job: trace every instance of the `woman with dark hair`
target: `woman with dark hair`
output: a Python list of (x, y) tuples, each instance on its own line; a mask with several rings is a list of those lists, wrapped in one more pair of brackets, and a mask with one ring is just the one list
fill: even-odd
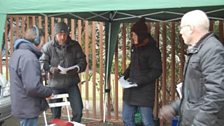
[(129, 81), (129, 86), (123, 86), (124, 90), (123, 99), (124, 103), (123, 110), (123, 120), (125, 126), (135, 126), (134, 117), (137, 110), (141, 113), (142, 121), (145, 126), (154, 126), (153, 117), (153, 109), (155, 93), (155, 83), (156, 79), (160, 76), (162, 72), (161, 61), (161, 55), (160, 51), (156, 46), (156, 42), (149, 33), (147, 29), (148, 29), (144, 18), (142, 18), (132, 26), (131, 31), (132, 46), (131, 51), (131, 63), (125, 71), (123, 75), (120, 80), (123, 79)]

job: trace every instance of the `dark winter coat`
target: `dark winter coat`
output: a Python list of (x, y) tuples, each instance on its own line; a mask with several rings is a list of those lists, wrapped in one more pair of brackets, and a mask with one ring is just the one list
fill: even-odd
[[(69, 37), (68, 38), (65, 45), (63, 46), (57, 45), (59, 44), (55, 41), (47, 42), (49, 43), (45, 44), (42, 50), (43, 52), (43, 54), (40, 59), (42, 63), (43, 61), (44, 63), (44, 69), (47, 71), (51, 70), (50, 69), (50, 67), (58, 67), (58, 65), (63, 66), (61, 67), (67, 68), (76, 65), (78, 65), (80, 69), (79, 73), (85, 71), (87, 64), (86, 57), (82, 50), (82, 49), (78, 42), (73, 40)], [(49, 81), (49, 86), (58, 89), (66, 89), (73, 85), (77, 85), (80, 81), (80, 79), (78, 73), (69, 74), (65, 74), (55, 73), (57, 74), (52, 74)]]
[(196, 45), (196, 46), (188, 50), (188, 59), (185, 66), (184, 78), (183, 87), (183, 96), (182, 101), (178, 100), (172, 104), (172, 105), (177, 112), (180, 106), (180, 119), (181, 117), (180, 126), (224, 126), (224, 49), (222, 44), (213, 34), (209, 33), (202, 38)]
[(124, 89), (124, 93), (123, 98), (124, 102), (125, 102), (130, 105), (135, 105), (142, 106), (153, 107), (154, 103), (155, 91), (155, 83), (156, 79), (158, 79), (161, 74), (162, 70), (161, 65), (161, 54), (159, 50), (156, 46), (155, 44), (155, 40), (150, 36), (149, 35), (148, 41), (146, 41), (137, 46), (132, 45), (131, 54), (131, 62), (130, 64), (124, 73), (124, 77), (128, 79), (130, 81), (138, 84), (138, 86), (136, 87)]
[(41, 53), (34, 45), (28, 41), (23, 39), (18, 39), (20, 40), (15, 41), (15, 50), (11, 57), (9, 61), (10, 81), (11, 104), (11, 106), (13, 115), (18, 118), (31, 118), (38, 117), (43, 111), (47, 109), (48, 105), (45, 99), (47, 97), (51, 96), (52, 92), (50, 88), (43, 86), (41, 75), (40, 64), (38, 58), (40, 57)]

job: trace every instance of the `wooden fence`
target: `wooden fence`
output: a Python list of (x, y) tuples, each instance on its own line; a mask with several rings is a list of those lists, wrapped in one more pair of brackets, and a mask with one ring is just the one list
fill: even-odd
[[(81, 45), (87, 57), (88, 66), (85, 72), (80, 75), (82, 79), (80, 85), (84, 106), (84, 118), (88, 118), (101, 121), (103, 120), (104, 111), (104, 77), (105, 43), (104, 23), (100, 22), (93, 22), (70, 19), (38, 16), (21, 16), (16, 15), (12, 16), (8, 16), (6, 22), (2, 48), (0, 52), (2, 59), (0, 59), (0, 72), (5, 74), (7, 80), (9, 79), (8, 68), (8, 61), (13, 51), (13, 44), (16, 38), (20, 38), (26, 29), (34, 24), (43, 29), (44, 33), (44, 41), (46, 42), (53, 38), (52, 34), (54, 33), (53, 27), (56, 22), (63, 21), (67, 23), (70, 29), (71, 38), (77, 40)], [(153, 37), (157, 40), (157, 44), (161, 51), (162, 55), (162, 66), (163, 72), (156, 85), (156, 91), (154, 113), (155, 118), (157, 119), (159, 109), (163, 105), (169, 103), (177, 98), (175, 89), (177, 83), (181, 82), (183, 78), (183, 68), (185, 61), (185, 53), (186, 47), (183, 42), (179, 33), (179, 22), (147, 22), (148, 27)], [(120, 27), (120, 31), (118, 39), (118, 44), (116, 48), (113, 62), (112, 71), (109, 82), (110, 93), (106, 94), (108, 98), (106, 102), (106, 121), (121, 122), (122, 102), (122, 95), (123, 91), (118, 82), (119, 75), (125, 70), (130, 61), (130, 28), (131, 24), (127, 23), (123, 23)], [(224, 36), (223, 21), (211, 21), (210, 30), (215, 32), (223, 42)], [(163, 126), (163, 123), (159, 124)]]

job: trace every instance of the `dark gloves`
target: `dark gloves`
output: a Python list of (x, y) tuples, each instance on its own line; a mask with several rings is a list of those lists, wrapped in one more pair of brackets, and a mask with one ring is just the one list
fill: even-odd
[(50, 69), (50, 73), (53, 74), (57, 74), (61, 71), (57, 68), (59, 67), (51, 67)]

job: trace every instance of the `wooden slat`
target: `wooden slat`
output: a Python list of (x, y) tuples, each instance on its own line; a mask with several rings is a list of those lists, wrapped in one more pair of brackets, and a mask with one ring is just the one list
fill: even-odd
[(122, 28), (122, 73), (125, 71), (126, 67), (126, 40), (127, 42), (126, 37), (126, 28), (125, 23), (123, 23)]
[(78, 41), (81, 45), (82, 33), (82, 24), (81, 20), (78, 20)]
[[(122, 32), (121, 30), (122, 34), (122, 49), (121, 47), (122, 51), (122, 75), (125, 71), (127, 66), (126, 65), (126, 59), (127, 55), (126, 51), (127, 49), (126, 48), (127, 44), (126, 46), (127, 40), (126, 36), (127, 38), (126, 33), (127, 35), (127, 29), (126, 31), (127, 28), (125, 23), (122, 24), (122, 30), (121, 28)], [(123, 101), (122, 99), (121, 105), (122, 111), (123, 109)], [(121, 96), (122, 94), (122, 98), (123, 96), (123, 88), (121, 93), (122, 93)]]
[[(78, 20), (78, 41), (81, 46), (82, 46), (82, 35), (81, 37), (82, 33), (82, 26), (81, 22), (82, 24), (81, 20)], [(80, 91), (82, 95), (82, 87), (84, 86), (80, 85), (79, 84)], [(82, 78), (80, 78), (81, 83), (82, 82)]]
[(220, 40), (224, 43), (224, 30), (223, 21), (219, 20), (221, 21), (218, 21), (219, 25), (218, 24), (219, 28), (218, 31), (219, 29), (219, 36)]
[(49, 36), (48, 31), (48, 18), (49, 17), (45, 16), (45, 26), (44, 24), (45, 30), (44, 28), (45, 32), (45, 42), (48, 42), (48, 34)]
[(185, 60), (185, 47), (184, 42), (181, 36), (182, 35), (179, 35), (180, 41), (180, 67), (179, 65), (180, 69), (180, 81), (183, 81), (183, 75)]
[(68, 23), (68, 19), (66, 18), (64, 18), (64, 21), (67, 25)]
[(92, 90), (92, 94), (93, 98), (92, 101), (93, 105), (92, 103), (93, 109), (93, 118), (96, 118), (96, 106), (97, 108), (96, 103), (96, 89), (97, 91), (96, 86), (96, 72), (97, 74), (96, 67), (96, 59), (97, 61), (96, 56), (96, 46), (97, 48), (96, 43), (96, 23), (94, 22), (92, 22), (92, 83), (93, 87)]
[(75, 20), (73, 19), (71, 19), (71, 37), (74, 41), (76, 39), (75, 36)]
[[(9, 28), (10, 36), (10, 45), (9, 46), (11, 47), (8, 47), (8, 42), (6, 43), (7, 47), (7, 50), (10, 49), (10, 52), (13, 52), (13, 47), (14, 43), (13, 45), (14, 41), (14, 37), (13, 34), (14, 36), (13, 22), (13, 17), (10, 17), (10, 30)], [(8, 58), (8, 50), (6, 54), (7, 54), (7, 60)], [(7, 61), (6, 63), (8, 63)]]
[(54, 31), (55, 29), (54, 28), (55, 22), (55, 18), (53, 17), (51, 17), (51, 34), (50, 34), (52, 41), (54, 38), (54, 33), (55, 35)]
[[(166, 38), (167, 36), (166, 31), (167, 33), (166, 27), (166, 23), (164, 23), (166, 22), (162, 23), (162, 30), (163, 28), (162, 33), (162, 39), (163, 43), (162, 48), (162, 61), (165, 61), (163, 62), (162, 63), (162, 71), (166, 71), (166, 64), (167, 56), (167, 52), (166, 48), (167, 44), (166, 42), (167, 38)], [(162, 105), (164, 105), (168, 102), (166, 102), (167, 96), (166, 98), (167, 91), (166, 93), (167, 88), (166, 81), (166, 74), (167, 76), (166, 72), (163, 72), (162, 75), (162, 90), (163, 94), (162, 99)]]
[(30, 26), (29, 16), (26, 16), (26, 27), (24, 28), (28, 29)]
[(62, 21), (61, 18), (57, 18), (59, 23), (60, 22)]
[[(88, 26), (88, 21), (85, 21), (85, 52), (86, 56), (87, 64), (89, 64), (89, 33), (88, 29), (89, 25)], [(85, 96), (86, 104), (89, 104), (89, 68), (87, 65), (85, 73), (85, 81), (86, 79), (85, 86)], [(89, 117), (89, 112), (87, 107), (86, 116)]]
[(118, 117), (118, 103), (119, 105), (118, 96), (119, 96), (118, 93), (119, 93), (118, 90), (118, 67), (119, 69), (118, 64), (118, 45), (117, 43), (115, 50), (115, 65), (114, 63), (115, 67), (114, 65), (115, 72), (114, 75), (115, 73), (114, 80), (114, 84), (113, 82), (114, 86), (114, 110), (115, 118), (117, 121)]
[[(162, 63), (162, 71), (166, 71), (166, 62), (167, 58), (166, 60), (167, 55), (165, 54), (167, 54), (166, 52), (167, 50), (166, 51), (167, 42), (166, 44), (167, 37), (166, 39), (167, 35), (166, 32), (167, 32), (166, 28), (166, 24), (164, 21), (162, 24), (162, 61), (165, 61), (163, 62)], [(162, 75), (162, 85), (161, 83), (162, 87), (161, 85), (162, 89), (162, 93), (161, 98), (162, 96), (161, 100), (162, 98), (162, 105), (166, 105), (167, 103), (167, 98), (170, 98), (168, 97), (167, 96), (167, 91), (166, 78), (166, 74), (167, 76), (166, 72), (163, 72)], [(165, 125), (164, 124), (163, 120), (161, 120), (161, 126)]]
[(35, 25), (36, 25), (36, 23), (35, 16), (32, 16), (32, 26)]
[(176, 78), (174, 77), (176, 77), (175, 68), (176, 63), (175, 60), (175, 54), (176, 56), (175, 49), (176, 51), (175, 45), (176, 31), (175, 22), (171, 22), (171, 84), (170, 82), (171, 86), (171, 100), (172, 102), (175, 98), (176, 80), (175, 82)]
[(22, 36), (23, 38), (23, 34), (25, 33), (25, 22), (26, 16), (22, 16)]
[(40, 16), (38, 16), (38, 27), (42, 29), (43, 29), (42, 22), (42, 17)]
[[(154, 111), (154, 115), (156, 119), (158, 118), (159, 104), (159, 100), (160, 102), (159, 98), (160, 94), (159, 85), (159, 80), (156, 81), (155, 92), (155, 96)], [(154, 40), (155, 38), (157, 47), (159, 47), (159, 39), (160, 41), (159, 36), (159, 27), (160, 29), (159, 24), (160, 23), (156, 22), (154, 28), (155, 26), (155, 31), (154, 36), (155, 34)]]
[(213, 28), (214, 24), (213, 26), (214, 22), (213, 20), (210, 20), (210, 24), (209, 31), (213, 31), (213, 29), (214, 27)]
[(104, 64), (103, 60), (104, 62), (103, 52), (104, 48), (103, 50), (104, 45), (103, 36), (104, 36), (103, 31), (103, 23), (100, 23), (99, 31), (100, 33), (100, 57), (99, 55), (100, 59), (99, 58), (100, 62), (100, 82), (99, 80), (100, 88), (100, 119), (103, 120), (103, 111), (104, 113), (103, 108), (103, 92), (104, 94), (103, 89), (104, 81), (103, 83), (104, 75)]
[(17, 16), (15, 16), (16, 22), (15, 26), (16, 24), (16, 38), (22, 37), (21, 36), (19, 33), (19, 17)]

